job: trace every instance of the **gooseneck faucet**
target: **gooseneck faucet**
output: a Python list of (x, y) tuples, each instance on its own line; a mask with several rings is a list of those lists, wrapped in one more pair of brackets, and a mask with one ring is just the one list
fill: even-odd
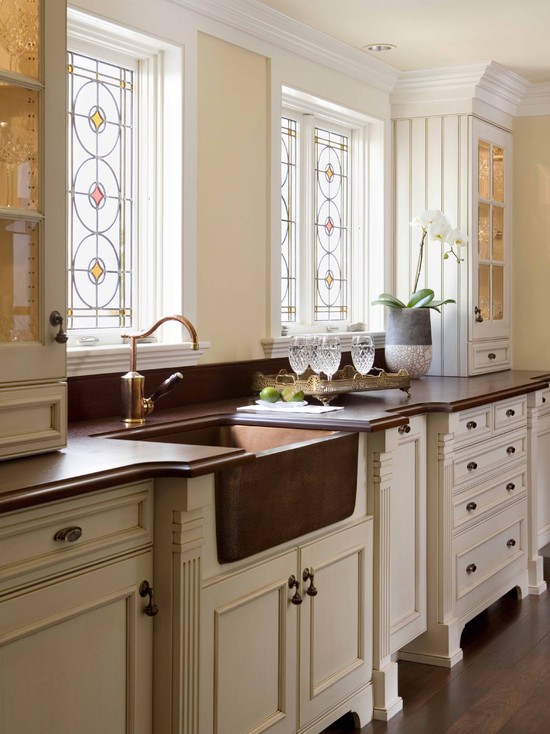
[(198, 350), (199, 346), (197, 334), (195, 328), (187, 318), (181, 315), (170, 315), (162, 318), (155, 322), (149, 329), (139, 332), (123, 334), (123, 338), (128, 338), (130, 342), (130, 371), (121, 377), (121, 420), (128, 425), (139, 425), (145, 423), (145, 416), (152, 412), (156, 401), (176, 386), (184, 378), (180, 372), (175, 373), (165, 380), (149, 398), (144, 398), (144, 376), (137, 372), (137, 340), (151, 335), (164, 323), (168, 321), (176, 321), (186, 327), (191, 337), (193, 350)]

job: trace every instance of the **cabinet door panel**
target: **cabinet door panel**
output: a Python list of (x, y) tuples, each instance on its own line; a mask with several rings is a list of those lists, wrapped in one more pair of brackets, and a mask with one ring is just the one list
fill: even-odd
[(370, 680), (372, 667), (371, 594), (367, 580), (371, 573), (372, 521), (367, 520), (354, 527), (300, 548), (300, 580), (305, 569), (313, 570), (317, 595), (309, 596), (306, 592), (309, 582), (304, 583), (302, 604), (300, 608), (301, 624), (300, 651), (300, 728), (342, 700), (345, 695)]
[(143, 613), (145, 603), (138, 595), (139, 582), (145, 578), (151, 579), (151, 552), (135, 557), (16, 596), (0, 604), (0, 731), (12, 734), (33, 734), (37, 732), (54, 732), (58, 734), (96, 734), (101, 731), (111, 734), (151, 734), (152, 620)]
[(297, 629), (299, 609), (290, 603), (289, 576), (296, 572), (296, 550), (213, 584), (204, 589), (201, 612), (201, 690), (200, 733), (235, 734), (268, 731), (272, 734), (291, 734), (296, 728), (295, 690), (297, 655)]

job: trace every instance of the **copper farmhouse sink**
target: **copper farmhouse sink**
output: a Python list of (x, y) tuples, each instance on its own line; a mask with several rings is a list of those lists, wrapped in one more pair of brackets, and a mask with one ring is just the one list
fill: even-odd
[(355, 506), (357, 482), (358, 434), (323, 430), (242, 424), (230, 422), (225, 417), (211, 420), (159, 426), (109, 436), (124, 439), (206, 446), (242, 448), (256, 456), (254, 461), (216, 472), (215, 485), (216, 533), (218, 559), (221, 564), (236, 561), (344, 519), (352, 514)]

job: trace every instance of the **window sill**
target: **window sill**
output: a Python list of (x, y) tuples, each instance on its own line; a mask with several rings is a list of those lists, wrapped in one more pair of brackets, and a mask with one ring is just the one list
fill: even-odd
[[(285, 336), (265, 338), (261, 340), (265, 358), (279, 358), (288, 356), (288, 349), (291, 337), (289, 334)], [(346, 332), (327, 332), (328, 335), (339, 335), (342, 347), (342, 351), (350, 351), (353, 336), (361, 334), (370, 334), (374, 342), (375, 348), (383, 348), (385, 344), (385, 332), (355, 332), (350, 331)]]
[[(125, 373), (129, 370), (130, 356), (130, 350), (129, 345), (115, 345), (111, 346), (87, 347), (75, 347), (67, 349), (67, 376), (70, 377), (118, 372)], [(170, 343), (172, 344), (152, 343), (137, 344), (137, 356), (138, 370), (165, 368), (173, 368), (196, 365), (210, 346), (210, 342), (199, 342), (199, 351), (192, 350), (188, 343)]]

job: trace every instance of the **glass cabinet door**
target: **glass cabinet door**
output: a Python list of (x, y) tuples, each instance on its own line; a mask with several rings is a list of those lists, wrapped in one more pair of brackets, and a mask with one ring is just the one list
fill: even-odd
[(495, 128), (494, 135), (477, 137), (476, 165), (477, 183), (477, 226), (473, 229), (477, 236), (477, 247), (474, 253), (476, 265), (474, 288), (474, 332), (477, 337), (494, 337), (507, 336), (509, 307), (508, 298), (508, 244), (510, 235), (508, 223), (508, 210), (505, 195), (509, 185), (508, 176), (508, 159), (511, 153), (504, 141), (498, 138), (507, 134)]

